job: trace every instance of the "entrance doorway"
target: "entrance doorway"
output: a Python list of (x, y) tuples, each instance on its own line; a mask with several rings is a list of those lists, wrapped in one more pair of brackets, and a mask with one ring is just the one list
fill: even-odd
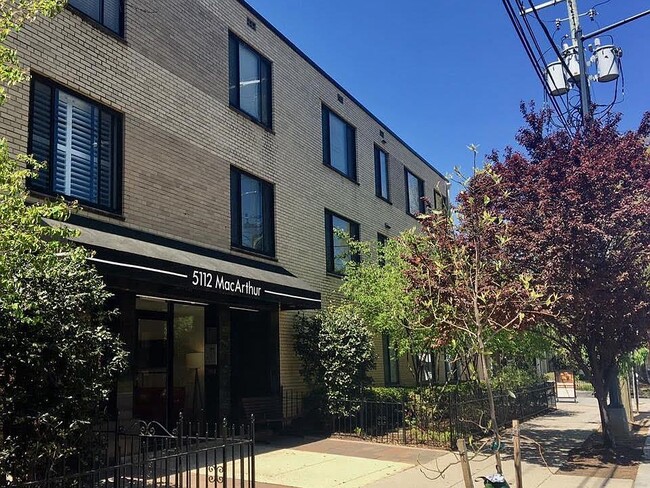
[(205, 347), (205, 306), (196, 304), (182, 303), (147, 297), (136, 297), (136, 315), (137, 337), (135, 354), (134, 397), (133, 409), (135, 418), (149, 421), (154, 420), (164, 425), (173, 425), (182, 413), (184, 418), (191, 420), (203, 419), (205, 408), (205, 365), (204, 361)]
[(277, 314), (266, 311), (252, 311), (240, 310), (231, 308), (230, 318), (231, 328), (231, 398), (234, 414), (242, 415), (242, 399), (257, 397), (273, 397), (279, 401), (279, 344)]

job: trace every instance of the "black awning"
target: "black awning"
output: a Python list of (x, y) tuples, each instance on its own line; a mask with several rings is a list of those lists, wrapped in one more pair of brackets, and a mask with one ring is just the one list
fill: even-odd
[(280, 266), (231, 255), (218, 251), (131, 230), (127, 228), (77, 217), (73, 221), (64, 223), (48, 220), (47, 224), (55, 226), (64, 225), (78, 231), (80, 235), (73, 240), (96, 251), (93, 261), (103, 273), (140, 279), (204, 293), (212, 293), (231, 296), (237, 299), (275, 303), (286, 309), (318, 309), (321, 305), (321, 294)]

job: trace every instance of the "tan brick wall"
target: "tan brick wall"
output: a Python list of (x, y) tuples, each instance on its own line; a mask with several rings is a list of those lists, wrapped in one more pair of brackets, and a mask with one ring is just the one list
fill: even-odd
[[(125, 41), (116, 39), (67, 9), (52, 20), (40, 19), (11, 39), (26, 67), (124, 114), (123, 221), (90, 213), (95, 218), (230, 252), (229, 170), (233, 164), (275, 184), (277, 262), (322, 292), (326, 303), (340, 280), (325, 274), (324, 211), (325, 207), (361, 224), (361, 239), (375, 241), (378, 232), (391, 236), (418, 223), (405, 213), (404, 165), (425, 181), (426, 195), (432, 198), (434, 186), (446, 189), (439, 176), (259, 20), (255, 31), (247, 26), (246, 19), (254, 16), (235, 0), (194, 0), (182, 3), (145, 0), (126, 0)], [(228, 106), (228, 33), (230, 29), (273, 62), (273, 132), (267, 131)], [(328, 105), (357, 129), (358, 184), (350, 181), (322, 164), (321, 103)], [(0, 112), (0, 125), (14, 152), (27, 150), (29, 86), (24, 84), (10, 91), (10, 99)], [(291, 388), (301, 386), (291, 340), (292, 314), (284, 313), (281, 322), (282, 383)], [(375, 197), (373, 144), (378, 144), (389, 153), (391, 205)], [(381, 357), (376, 377), (383, 382)], [(385, 130), (385, 143), (381, 142), (379, 130)], [(339, 93), (345, 98), (342, 104), (336, 99)]]

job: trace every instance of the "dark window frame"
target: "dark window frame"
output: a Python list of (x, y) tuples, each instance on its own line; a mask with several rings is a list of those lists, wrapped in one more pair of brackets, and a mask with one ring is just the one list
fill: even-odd
[[(276, 255), (275, 208), (275, 186), (274, 184), (248, 172), (234, 166), (230, 166), (230, 201), (231, 245), (233, 249), (239, 250), (274, 259)], [(263, 250), (248, 247), (242, 244), (242, 233), (241, 224), (242, 220), (241, 197), (241, 177), (242, 175), (260, 182), (262, 190), (263, 213), (262, 217), (264, 238), (265, 245)]]
[[(323, 103), (321, 107), (322, 121), (322, 140), (323, 164), (335, 172), (358, 184), (357, 163), (356, 132), (356, 128), (336, 112)], [(331, 139), (330, 114), (342, 121), (346, 126), (346, 145), (347, 163), (349, 174), (340, 170), (332, 165), (331, 156)]]
[[(404, 171), (405, 193), (406, 213), (413, 217), (417, 217), (417, 215), (425, 212), (425, 203), (423, 199), (425, 197), (424, 180), (416, 175), (405, 166)], [(409, 174), (418, 180), (418, 190), (419, 212), (415, 214), (411, 212), (410, 206), (409, 179)]]
[(120, 6), (120, 10), (119, 31), (115, 31), (103, 23), (104, 11), (104, 6), (105, 0), (101, 0), (100, 9), (100, 14), (101, 20), (95, 18), (91, 15), (81, 10), (68, 2), (66, 5), (67, 8), (82, 18), (108, 34), (115, 36), (121, 40), (125, 40), (125, 0), (119, 0)]
[[(350, 226), (350, 236), (356, 240), (360, 240), (360, 224), (335, 212), (325, 209), (325, 229), (326, 251), (326, 270), (328, 274), (339, 277), (343, 276), (344, 273), (336, 270), (335, 267), (334, 242), (334, 232), (333, 217), (336, 217), (347, 222)], [(360, 262), (360, 256), (357, 254), (351, 257), (356, 262)]]
[(433, 208), (436, 210), (441, 210), (443, 207), (443, 197), (442, 195), (438, 190), (434, 190)]
[[(375, 144), (374, 148), (375, 170), (375, 192), (376, 196), (385, 201), (391, 204), (390, 193), (391, 188), (390, 181), (390, 170), (389, 153), (382, 149), (382, 148)], [(386, 174), (386, 190), (387, 194), (385, 197), (382, 193), (382, 184), (383, 182), (381, 170), (381, 162), (380, 155), (384, 154), (385, 158)]]
[[(106, 105), (37, 73), (32, 72), (30, 83), (29, 117), (28, 126), (28, 154), (33, 154), (34, 136), (33, 126), (34, 120), (34, 96), (35, 86), (37, 82), (47, 86), (51, 90), (50, 113), (50, 139), (49, 156), (47, 160), (48, 188), (44, 188), (35, 183), (35, 179), (28, 180), (27, 185), (28, 189), (36, 193), (46, 196), (60, 196), (69, 201), (77, 201), (89, 210), (97, 210), (112, 215), (121, 216), (123, 208), (123, 189), (124, 145), (124, 115)], [(110, 114), (113, 119), (112, 135), (114, 139), (112, 148), (115, 152), (113, 164), (114, 178), (112, 182), (115, 202), (112, 206), (107, 206), (81, 198), (55, 191), (55, 172), (56, 151), (55, 132), (57, 92), (64, 92), (96, 107)]]
[[(228, 36), (228, 45), (229, 101), (230, 107), (257, 124), (272, 132), (273, 130), (273, 62), (230, 30)], [(267, 70), (268, 77), (267, 88), (269, 92), (265, 94), (260, 82), (259, 99), (259, 106), (260, 116), (259, 118), (245, 111), (241, 106), (240, 79), (241, 75), (240, 72), (239, 53), (242, 44), (257, 56), (258, 60), (258, 67), (261, 77), (264, 69)], [(266, 119), (263, 115), (266, 110)]]
[(399, 366), (399, 359), (396, 355), (394, 358), (394, 362), (396, 366), (396, 378), (392, 378), (391, 362), (392, 362), (390, 351), (390, 336), (387, 334), (382, 334), (383, 355), (384, 371), (384, 381), (386, 386), (394, 386), (399, 385), (400, 381)]

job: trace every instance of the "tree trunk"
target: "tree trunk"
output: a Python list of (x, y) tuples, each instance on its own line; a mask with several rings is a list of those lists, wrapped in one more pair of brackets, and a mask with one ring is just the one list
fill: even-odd
[(607, 394), (600, 394), (596, 393), (596, 397), (598, 401), (598, 405), (600, 416), (601, 422), (602, 436), (603, 442), (605, 447), (615, 447), (615, 442), (611, 432), (609, 417), (607, 410), (606, 400)]
[(417, 356), (414, 352), (411, 352), (412, 370), (414, 375), (416, 388), (421, 386), (421, 365), (419, 360)]
[(499, 427), (497, 422), (496, 411), (490, 377), (487, 367), (487, 359), (483, 349), (483, 344), (481, 339), (479, 336), (479, 346), (481, 350), (479, 357), (480, 362), (485, 375), (485, 380), (487, 391), (490, 414), (492, 428), (497, 447), (495, 454), (497, 465), (497, 471), (502, 474), (502, 464), (499, 449), (501, 447), (501, 443), (499, 433)]
[(599, 413), (600, 415), (602, 436), (603, 442), (605, 447), (615, 447), (615, 441), (612, 435), (609, 416), (607, 411), (608, 381), (608, 376), (603, 370), (598, 369), (593, 371), (593, 377), (592, 381), (595, 391), (595, 396), (598, 402)]

